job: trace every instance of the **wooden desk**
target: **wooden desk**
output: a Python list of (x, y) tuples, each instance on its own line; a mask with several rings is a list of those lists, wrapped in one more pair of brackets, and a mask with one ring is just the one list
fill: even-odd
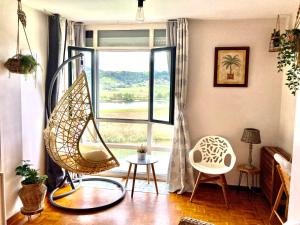
[(261, 154), (260, 165), (261, 169), (260, 180), (260, 185), (262, 193), (263, 193), (270, 204), (272, 206), (274, 203), (279, 190), (281, 185), (281, 182), (280, 177), (276, 168), (277, 163), (274, 158), (274, 156), (276, 153), (280, 154), (289, 161), (292, 157), (286, 152), (282, 149), (278, 147), (266, 146), (265, 146), (261, 148)]

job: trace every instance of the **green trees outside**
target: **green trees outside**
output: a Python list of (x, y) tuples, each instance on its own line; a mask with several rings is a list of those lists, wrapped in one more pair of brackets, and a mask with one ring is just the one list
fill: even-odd
[[(100, 80), (99, 84), (100, 90), (100, 100), (106, 102), (110, 102), (119, 101), (123, 102), (144, 101), (148, 101), (148, 97), (149, 95), (148, 91), (149, 81), (149, 72), (141, 72), (119, 71), (99, 71), (99, 76)], [(155, 75), (156, 82), (158, 83), (157, 88), (155, 94), (155, 98), (163, 100), (168, 99), (169, 91), (168, 93), (169, 83), (169, 74), (165, 71), (163, 72), (156, 72)]]

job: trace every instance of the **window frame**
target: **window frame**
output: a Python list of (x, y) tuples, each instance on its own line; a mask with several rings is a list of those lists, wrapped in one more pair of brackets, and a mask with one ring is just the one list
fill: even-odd
[[(93, 31), (93, 47), (88, 47), (95, 51), (95, 55), (94, 72), (99, 68), (98, 61), (98, 51), (149, 51), (151, 55), (151, 49), (158, 48), (163, 48), (161, 47), (154, 47), (154, 30), (159, 29), (166, 29), (166, 23), (143, 23), (141, 24), (124, 24), (112, 25), (108, 24), (96, 25), (87, 25), (86, 30)], [(149, 37), (149, 47), (104, 47), (98, 46), (98, 30), (110, 30), (125, 30), (148, 29), (150, 30)], [(147, 147), (150, 151), (155, 151), (170, 152), (172, 147), (173, 146), (160, 146), (154, 145), (153, 139), (152, 128), (152, 124), (155, 122), (151, 122), (148, 114), (148, 120), (134, 119), (128, 119), (106, 118), (98, 118), (96, 113), (96, 117), (95, 119), (97, 123), (101, 122), (105, 122), (136, 123), (141, 123), (147, 125)], [(106, 143), (110, 148), (114, 148), (129, 149), (135, 150), (139, 146), (132, 144), (132, 145), (112, 143)], [(95, 93), (95, 102), (94, 107), (97, 111), (98, 107), (97, 104), (99, 104), (96, 98), (97, 98), (99, 91), (98, 80), (95, 72), (94, 76), (94, 80), (93, 93)], [(148, 111), (150, 111), (150, 107)]]
[[(176, 47), (161, 47), (159, 48), (155, 48), (151, 49), (150, 58), (149, 87), (150, 91), (149, 98), (149, 118), (150, 122), (152, 122), (162, 124), (174, 125), (174, 117), (175, 95), (175, 75), (176, 53)], [(155, 52), (160, 52), (163, 51), (170, 51), (170, 57), (171, 55), (170, 64), (170, 86), (169, 105), (169, 116), (168, 121), (154, 119), (154, 56)]]

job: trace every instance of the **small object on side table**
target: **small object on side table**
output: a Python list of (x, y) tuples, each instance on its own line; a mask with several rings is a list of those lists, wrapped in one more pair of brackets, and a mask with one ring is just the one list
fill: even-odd
[(134, 165), (133, 181), (131, 194), (131, 198), (133, 197), (135, 182), (137, 167), (139, 165), (146, 165), (147, 171), (147, 178), (149, 184), (149, 166), (151, 166), (152, 170), (153, 178), (156, 190), (156, 193), (159, 194), (158, 191), (157, 183), (156, 178), (154, 166), (154, 164), (158, 162), (158, 160), (154, 158), (150, 155), (146, 155), (146, 158), (142, 160), (140, 160), (138, 156), (134, 155), (133, 156), (129, 156), (126, 160), (129, 164), (129, 167), (127, 176), (125, 184), (125, 186), (127, 186), (128, 180), (131, 170), (132, 165)]
[[(259, 186), (258, 185), (258, 177), (260, 173), (260, 169), (253, 166), (252, 168), (248, 168), (248, 165), (239, 165), (238, 168), (239, 172), (240, 172), (238, 185), (238, 189), (239, 191), (243, 175), (245, 172), (247, 179), (247, 185), (250, 190), (254, 190), (251, 188)], [(252, 179), (252, 185), (250, 184), (249, 186), (249, 175), (251, 175)]]
[(139, 147), (138, 147), (137, 151), (138, 159), (141, 160), (145, 160), (147, 152), (147, 147), (142, 145)]

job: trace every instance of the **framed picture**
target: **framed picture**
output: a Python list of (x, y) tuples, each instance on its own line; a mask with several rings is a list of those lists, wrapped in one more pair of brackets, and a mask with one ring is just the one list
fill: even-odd
[(215, 47), (215, 54), (214, 77), (214, 87), (248, 87), (248, 77), (249, 55), (249, 47)]

